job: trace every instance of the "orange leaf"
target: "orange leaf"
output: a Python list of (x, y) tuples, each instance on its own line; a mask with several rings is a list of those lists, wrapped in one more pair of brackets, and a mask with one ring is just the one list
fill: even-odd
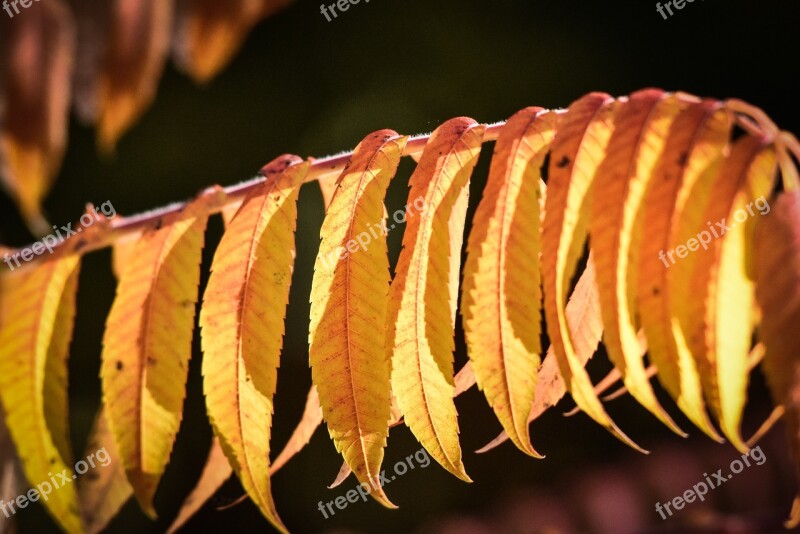
[(692, 296), (687, 292), (693, 258), (687, 257), (679, 262), (670, 264), (665, 254), (686, 241), (680, 228), (696, 213), (703, 215), (694, 206), (703, 204), (711, 191), (710, 184), (719, 167), (732, 127), (731, 115), (716, 100), (696, 101), (677, 118), (666, 140), (664, 151), (656, 168), (644, 201), (644, 217), (647, 227), (647, 238), (641, 240), (639, 253), (638, 296), (642, 324), (648, 341), (649, 358), (658, 368), (659, 380), (689, 419), (712, 439), (722, 440), (709, 420), (703, 399), (699, 374), (677, 321), (673, 321), (673, 309), (680, 307), (684, 300)]
[(284, 155), (261, 169), (266, 180), (248, 195), (224, 234), (215, 254), (200, 316), (203, 363), (204, 389), (208, 414), (224, 452), (248, 494), (268, 520), (280, 531), (286, 531), (275, 509), (269, 476), (269, 454), (274, 394), (285, 325), (284, 320), (295, 257), (294, 235), (297, 213), (296, 200), (309, 166), (297, 157)]
[(165, 470), (181, 420), (193, 331), (200, 272), (201, 253), (208, 214), (205, 198), (200, 198), (175, 216), (160, 222), (163, 226), (144, 232), (136, 242), (121, 275), (116, 297), (108, 317), (103, 342), (102, 366), (103, 398), (109, 423), (116, 439), (122, 461), (137, 498), (145, 512), (154, 517), (152, 500), (161, 476)]
[(470, 481), (463, 466), (458, 438), (457, 412), (453, 400), (453, 360), (455, 317), (467, 195), (470, 177), (479, 155), (485, 127), (468, 118), (456, 118), (446, 122), (433, 133), (410, 180), (407, 215), (407, 225), (392, 287), (387, 327), (387, 349), (392, 356), (392, 388), (407, 424), (418, 440), (443, 467), (462, 480)]
[(556, 114), (539, 108), (527, 108), (511, 117), (501, 131), (496, 143), (488, 180), (474, 218), (467, 248), (468, 253), (464, 273), (462, 313), (469, 357), (477, 382), (504, 428), (518, 448), (532, 456), (541, 457), (531, 446), (528, 430), (528, 417), (533, 399), (537, 373), (540, 364), (541, 282), (539, 257), (541, 252), (539, 196), (540, 192), (541, 168), (555, 134)]

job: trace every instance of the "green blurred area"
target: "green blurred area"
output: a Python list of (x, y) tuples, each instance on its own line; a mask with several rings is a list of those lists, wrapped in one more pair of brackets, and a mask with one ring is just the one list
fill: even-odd
[[(409, 135), (431, 131), (448, 118), (464, 115), (486, 122), (501, 121), (525, 106), (563, 107), (590, 90), (621, 95), (649, 85), (719, 98), (738, 97), (764, 108), (782, 128), (799, 133), (796, 24), (800, 13), (797, 2), (693, 2), (666, 22), (656, 13), (654, 2), (583, 2), (374, 0), (357, 5), (328, 23), (315, 2), (301, 1), (259, 25), (230, 66), (206, 87), (199, 87), (168, 65), (154, 105), (121, 142), (115, 155), (104, 158), (96, 153), (93, 130), (73, 122), (64, 167), (44, 207), (52, 223), (65, 224), (80, 215), (84, 203), (111, 201), (119, 214), (131, 214), (188, 198), (211, 184), (229, 185), (251, 177), (263, 164), (285, 152), (318, 157), (354, 147), (367, 133), (387, 127)], [(464, 485), (435, 465), (409, 472), (386, 489), (401, 510), (389, 511), (372, 502), (352, 504), (327, 521), (317, 508), (319, 501), (331, 501), (356, 485), (352, 477), (336, 490), (327, 490), (341, 463), (324, 429), (319, 430), (308, 447), (274, 478), (274, 495), (283, 520), (293, 531), (444, 532), (447, 516), (462, 518), (461, 531), (533, 532), (534, 520), (516, 519), (508, 503), (556, 500), (569, 506), (578, 528), (589, 529), (593, 514), (582, 493), (586, 474), (605, 469), (637, 482), (643, 520), (669, 532), (652, 509), (657, 497), (652, 483), (643, 481), (649, 460), (622, 445), (586, 417), (561, 418), (565, 402), (532, 426), (533, 443), (548, 459), (532, 460), (508, 445), (483, 456), (472, 453), (501, 431), (480, 393), (473, 390), (458, 401), (466, 466), (475, 483)], [(276, 405), (273, 449), (282, 447), (302, 411), (310, 381), (307, 347), (310, 284), (324, 209), (317, 185), (309, 184), (301, 191), (297, 240), (298, 251)], [(81, 276), (75, 334), (70, 361), (71, 430), (76, 457), (80, 457), (100, 398), (99, 361), (104, 320), (115, 292), (108, 250), (86, 256)], [(199, 343), (196, 335), (184, 425), (156, 503), (162, 519), (153, 525), (130, 503), (112, 526), (112, 532), (163, 532), (199, 475), (210, 440), (202, 396)], [(765, 518), (772, 524), (790, 509), (792, 490), (781, 430), (774, 430), (764, 473), (771, 473), (749, 484), (745, 476), (729, 483), (752, 496), (741, 505), (735, 492), (715, 495), (717, 509)], [(680, 419), (693, 438), (683, 442), (627, 398), (609, 406), (619, 425), (646, 448), (672, 447), (700, 459), (694, 475), (722, 467), (736, 455), (730, 446), (716, 446)], [(221, 513), (208, 506), (188, 525), (188, 532), (258, 532), (270, 529), (250, 502)], [(1, 197), (2, 241), (15, 246), (31, 241), (10, 201)], [(387, 451), (387, 467), (420, 449), (406, 428), (393, 429)], [(16, 515), (22, 532), (50, 532), (55, 526), (39, 506)], [(390, 212), (403, 206), (413, 162), (404, 161), (386, 204)], [(768, 411), (767, 397), (758, 375), (746, 427), (751, 432)], [(473, 183), (470, 217), (484, 184), (491, 146), (486, 147)], [(205, 252), (203, 285), (222, 226), (217, 217), (211, 223)], [(237, 482), (231, 480), (213, 503), (227, 504), (243, 494)], [(389, 236), (393, 262), (398, 253), (402, 234), (398, 229)], [(590, 367), (597, 378), (609, 367), (598, 356)], [(459, 336), (456, 368), (467, 359)]]

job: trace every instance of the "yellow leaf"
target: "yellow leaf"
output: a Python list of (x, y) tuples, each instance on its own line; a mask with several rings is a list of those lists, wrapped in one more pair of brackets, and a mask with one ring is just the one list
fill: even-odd
[(295, 256), (294, 232), (297, 214), (296, 202), (300, 186), (309, 167), (296, 156), (281, 156), (260, 171), (267, 179), (247, 197), (223, 236), (215, 254), (200, 316), (203, 363), (204, 388), (208, 413), (224, 452), (247, 492), (268, 520), (280, 531), (287, 531), (277, 514), (271, 494), (269, 475), (269, 444), (278, 366), (283, 340), (285, 315)]
[(88, 476), (83, 477), (79, 480), (78, 491), (82, 515), (86, 531), (90, 534), (98, 533), (104, 530), (134, 492), (126, 477), (125, 471), (120, 459), (121, 458), (103, 408), (98, 413), (86, 448), (87, 456), (100, 450), (105, 450), (109, 461), (108, 465), (101, 465)]
[(166, 467), (181, 420), (194, 324), (204, 233), (208, 215), (205, 199), (201, 198), (175, 216), (164, 221), (162, 227), (145, 231), (135, 244), (121, 275), (116, 297), (108, 317), (103, 342), (101, 375), (103, 386), (103, 401), (110, 426), (117, 442), (122, 461), (138, 501), (148, 515), (155, 516), (152, 501), (159, 481)]
[(548, 335), (563, 379), (578, 406), (596, 421), (625, 443), (641, 451), (616, 425), (605, 411), (584, 368), (585, 363), (578, 358), (565, 315), (565, 303), (571, 279), (585, 244), (593, 178), (597, 167), (604, 157), (606, 147), (613, 131), (613, 119), (617, 106), (609, 95), (592, 92), (571, 105), (566, 114), (561, 116), (551, 152), (545, 214), (542, 233), (542, 266), (544, 293), (544, 304)]
[[(695, 298), (688, 293), (693, 257), (688, 257), (676, 262), (668, 253), (687, 240), (694, 233), (703, 214), (695, 206), (704, 204), (711, 190), (710, 186), (722, 160), (732, 126), (731, 115), (715, 100), (706, 100), (694, 103), (677, 118), (667, 138), (663, 154), (656, 168), (644, 201), (644, 215), (646, 238), (640, 241), (638, 285), (639, 312), (648, 342), (650, 360), (658, 367), (658, 379), (691, 421), (712, 439), (722, 440), (710, 421), (706, 410), (698, 371), (673, 310), (681, 310), (686, 299)], [(698, 221), (693, 225), (685, 224), (691, 219)]]
[(660, 90), (651, 89), (637, 92), (631, 95), (629, 100), (621, 105), (615, 117), (614, 132), (607, 147), (605, 156), (595, 175), (590, 226), (590, 238), (600, 292), (601, 313), (604, 324), (604, 343), (610, 360), (621, 373), (623, 382), (633, 397), (678, 435), (686, 436), (657, 401), (647, 376), (638, 334), (635, 274), (638, 267), (638, 245), (646, 228), (646, 221), (638, 220), (645, 191), (651, 180), (653, 170), (662, 152), (669, 129), (679, 112), (687, 106), (678, 97), (666, 95)]
[(104, 62), (99, 73), (97, 97), (98, 101), (98, 143), (103, 150), (112, 151), (121, 136), (143, 113), (155, 98), (158, 83), (164, 67), (169, 49), (173, 7), (172, 3), (159, 0), (115, 0), (112, 4), (109, 40)]
[(371, 495), (384, 506), (394, 507), (382, 490), (379, 477), (390, 417), (390, 369), (384, 342), (384, 331), (376, 326), (385, 324), (390, 278), (386, 241), (383, 200), (388, 186), (397, 169), (407, 139), (390, 130), (382, 130), (369, 135), (358, 145), (339, 179), (321, 230), (321, 244), (315, 267), (311, 296), (310, 346), (309, 351), (313, 382), (317, 389), (325, 420), (335, 445), (359, 480), (371, 487)]
[(387, 328), (387, 347), (392, 359), (392, 388), (407, 424), (418, 440), (443, 467), (464, 481), (470, 481), (463, 466), (458, 438), (457, 412), (454, 403), (453, 363), (455, 312), (464, 226), (463, 216), (470, 177), (479, 155), (485, 127), (468, 118), (457, 118), (446, 122), (433, 133), (411, 178), (407, 215), (407, 225), (391, 291)]
[(223, 451), (218, 438), (214, 436), (209, 452), (206, 463), (200, 478), (190, 495), (185, 499), (177, 516), (168, 529), (168, 533), (175, 533), (188, 522), (230, 477), (233, 471)]
[(557, 114), (538, 108), (527, 108), (511, 117), (501, 131), (496, 144), (487, 183), (475, 215), (468, 243), (464, 275), (462, 312), (469, 357), (477, 382), (504, 428), (518, 448), (532, 456), (541, 457), (531, 445), (528, 429), (528, 418), (533, 400), (537, 371), (540, 364), (541, 284), (539, 256), (541, 249), (539, 203), (541, 168), (555, 134)]
[[(53, 490), (43, 503), (59, 525), (68, 532), (82, 532), (82, 528), (75, 488), (72, 484), (72, 457), (68, 437), (67, 361), (75, 314), (75, 305), (80, 259), (77, 255), (63, 255), (11, 272), (4, 272), (0, 280), (0, 318), (0, 396), (6, 416), (6, 421), (30, 486), (47, 483)], [(68, 474), (66, 482), (58, 477), (60, 473)]]
[[(759, 212), (753, 209), (755, 200), (770, 193), (775, 178), (776, 158), (774, 149), (765, 145), (760, 139), (748, 136), (735, 143), (730, 155), (722, 165), (712, 187), (714, 194), (706, 209), (705, 218), (708, 226), (697, 229), (720, 234), (712, 240), (708, 251), (697, 250), (691, 289), (694, 299), (687, 304), (686, 317), (695, 319), (687, 330), (691, 349), (700, 373), (704, 394), (719, 422), (721, 430), (736, 448), (743, 452), (749, 450), (740, 435), (741, 418), (746, 398), (749, 372), (748, 359), (756, 317), (752, 265), (752, 234)], [(748, 204), (753, 215), (747, 213)]]
[[(566, 307), (566, 318), (572, 336), (577, 361), (584, 366), (596, 351), (602, 337), (603, 329), (593, 258), (591, 254)], [(529, 424), (548, 409), (556, 405), (567, 392), (566, 385), (560, 373), (553, 347), (551, 344), (539, 369), (534, 398), (528, 419)], [(509, 439), (508, 434), (504, 431), (493, 440), (476, 452), (483, 453), (495, 448)]]
[(0, 91), (4, 91), (4, 119), (0, 125), (0, 160), (3, 164), (0, 175), (33, 232), (41, 235), (52, 231), (41, 214), (41, 204), (60, 168), (66, 144), (76, 35), (73, 19), (67, 6), (59, 0), (30, 5), (23, 15), (8, 23), (8, 39), (3, 51), (4, 69)]

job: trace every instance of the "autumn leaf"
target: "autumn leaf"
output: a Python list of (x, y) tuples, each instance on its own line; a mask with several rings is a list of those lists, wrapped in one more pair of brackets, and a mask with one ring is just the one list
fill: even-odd
[(709, 419), (703, 398), (699, 374), (679, 322), (673, 320), (673, 310), (680, 310), (689, 295), (689, 285), (694, 257), (688, 257), (676, 262), (668, 253), (689, 239), (692, 226), (682, 222), (689, 218), (702, 217), (702, 206), (711, 193), (711, 182), (722, 160), (732, 126), (732, 116), (716, 100), (696, 100), (676, 119), (668, 135), (659, 163), (653, 171), (651, 185), (646, 194), (643, 206), (647, 238), (640, 241), (638, 285), (638, 297), (641, 320), (647, 339), (650, 360), (657, 366), (659, 380), (689, 419), (712, 439), (722, 440)]
[(269, 475), (269, 444), (273, 406), (284, 327), (284, 320), (295, 255), (294, 235), (298, 189), (309, 167), (295, 156), (281, 156), (260, 171), (266, 180), (247, 197), (223, 236), (215, 254), (200, 316), (203, 363), (204, 389), (209, 417), (225, 454), (248, 493), (265, 516), (279, 531), (287, 531), (277, 514), (271, 494)]
[[(757, 215), (749, 216), (745, 208), (749, 203), (751, 211), (755, 200), (769, 193), (774, 183), (776, 162), (774, 149), (765, 145), (762, 140), (755, 137), (743, 137), (734, 144), (730, 155), (722, 165), (713, 185), (713, 201), (708, 203), (703, 219), (724, 226), (700, 230), (720, 232), (716, 239), (712, 239), (707, 253), (699, 251), (691, 284), (691, 290), (695, 298), (687, 304), (686, 317), (696, 317), (687, 334), (691, 349), (700, 373), (704, 394), (718, 420), (723, 433), (737, 449), (743, 452), (748, 450), (740, 435), (741, 418), (747, 394), (748, 376), (748, 357), (752, 344), (752, 335), (756, 321), (752, 258), (752, 235)], [(738, 220), (741, 213), (746, 216), (744, 220)]]
[(369, 135), (360, 143), (339, 179), (321, 230), (322, 241), (316, 263), (311, 295), (310, 358), (313, 382), (317, 389), (325, 420), (335, 445), (359, 480), (371, 487), (371, 495), (386, 507), (394, 507), (383, 492), (379, 480), (380, 467), (387, 438), (390, 403), (390, 368), (384, 345), (383, 331), (375, 326), (385, 324), (389, 290), (389, 263), (385, 239), (383, 199), (390, 181), (397, 169), (406, 140), (393, 131), (383, 130)]
[(205, 198), (201, 197), (172, 220), (164, 220), (154, 229), (144, 232), (137, 241), (120, 278), (117, 295), (108, 317), (103, 344), (101, 377), (103, 382), (103, 400), (110, 426), (117, 442), (122, 461), (138, 501), (148, 515), (155, 516), (152, 501), (160, 479), (166, 467), (181, 420), (193, 331), (200, 272), (199, 268), (208, 213)]
[[(800, 479), (800, 338), (796, 335), (800, 327), (800, 192), (783, 193), (773, 203), (769, 215), (758, 221), (756, 232), (755, 274), (757, 286), (756, 295), (764, 317), (760, 333), (766, 347), (763, 369), (775, 403), (786, 408), (784, 419), (795, 460), (795, 471)], [(786, 528), (796, 528), (800, 523), (800, 497), (797, 499)]]
[(387, 346), (392, 358), (392, 387), (406, 423), (419, 441), (443, 467), (462, 480), (470, 481), (463, 466), (458, 438), (457, 414), (453, 400), (453, 363), (455, 312), (465, 211), (469, 180), (479, 154), (485, 127), (468, 118), (457, 118), (446, 122), (433, 133), (411, 178), (403, 246), (392, 285), (387, 326)]
[(223, 69), (240, 47), (252, 27), (261, 20), (289, 4), (290, 0), (229, 0), (223, 3), (215, 0), (177, 0), (177, 18), (174, 45), (176, 64), (199, 83), (206, 83)]
[(15, 200), (33, 232), (39, 234), (48, 233), (50, 229), (41, 212), (41, 203), (49, 190), (60, 167), (66, 145), (73, 66), (76, 39), (73, 18), (62, 0), (51, 0), (30, 6), (22, 17), (9, 24), (5, 58), (0, 53), (0, 60), (6, 63), (5, 73), (0, 82), (5, 81), (5, 87), (0, 88), (0, 95), (4, 95), (5, 115), (0, 132), (0, 161), (4, 164), (0, 171), (4, 184)]
[(124, 467), (120, 460), (120, 454), (103, 408), (98, 412), (86, 449), (86, 457), (103, 449), (108, 459), (108, 465), (99, 464), (93, 474), (80, 478), (78, 486), (78, 492), (81, 508), (81, 512), (86, 531), (90, 534), (94, 534), (103, 531), (133, 494), (133, 489), (127, 479)]
[(114, 0), (111, 8), (107, 43), (97, 78), (97, 97), (98, 144), (104, 151), (113, 151), (120, 137), (143, 113), (154, 99), (169, 49), (173, 10), (172, 3), (158, 0)]
[(72, 454), (68, 439), (67, 365), (68, 351), (73, 329), (80, 257), (76, 255), (60, 255), (40, 264), (2, 273), (0, 280), (0, 395), (8, 426), (29, 483), (36, 486), (43, 483), (51, 485), (51, 493), (44, 504), (57, 523), (67, 532), (83, 532), (74, 485), (65, 483), (56, 489), (50, 484), (52, 473), (66, 473), (68, 481), (72, 476)]
[(633, 397), (678, 435), (686, 435), (673, 421), (657, 400), (646, 373), (638, 336), (638, 304), (635, 299), (639, 244), (647, 230), (640, 216), (642, 201), (655, 167), (663, 150), (666, 136), (676, 117), (686, 106), (679, 96), (666, 94), (659, 90), (645, 90), (632, 94), (616, 114), (614, 132), (609, 141), (603, 161), (598, 167), (594, 180), (590, 235), (600, 293), (601, 313), (604, 324), (604, 343), (610, 360), (621, 373), (623, 382)]
[(610, 96), (600, 93), (591, 93), (571, 105), (567, 113), (561, 117), (551, 151), (547, 194), (542, 235), (542, 264), (545, 314), (548, 333), (561, 375), (576, 404), (592, 418), (629, 446), (641, 451), (616, 425), (606, 413), (576, 352), (566, 319), (565, 308), (568, 285), (584, 247), (587, 231), (594, 174), (604, 155), (613, 130), (613, 120), (617, 107)]
[(172, 533), (176, 532), (184, 526), (232, 475), (233, 470), (221, 446), (218, 438), (214, 437), (211, 444), (206, 462), (201, 476), (190, 495), (185, 499), (176, 518), (170, 526), (167, 532)]
[(533, 400), (537, 373), (540, 362), (541, 284), (539, 258), (541, 250), (539, 203), (541, 168), (555, 134), (557, 114), (538, 108), (526, 108), (509, 119), (497, 140), (487, 184), (477, 209), (468, 243), (464, 277), (462, 312), (469, 357), (479, 387), (485, 394), (496, 415), (516, 446), (531, 456), (542, 457), (532, 448), (528, 431), (528, 417)]
[[(572, 337), (576, 356), (579, 364), (584, 366), (597, 350), (603, 333), (603, 327), (593, 258), (591, 253), (585, 267), (579, 278), (566, 306), (566, 318)], [(551, 344), (539, 368), (533, 403), (528, 418), (529, 424), (559, 402), (567, 392), (566, 384), (560, 374), (558, 363)], [(483, 453), (490, 451), (509, 439), (507, 432), (503, 431), (493, 440), (476, 452)]]

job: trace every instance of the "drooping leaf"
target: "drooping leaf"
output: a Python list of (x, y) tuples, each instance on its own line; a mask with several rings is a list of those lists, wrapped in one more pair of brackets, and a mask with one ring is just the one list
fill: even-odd
[(548, 335), (563, 379), (578, 406), (591, 417), (632, 448), (642, 450), (618, 428), (605, 411), (577, 354), (566, 319), (565, 309), (568, 286), (584, 247), (590, 211), (590, 203), (594, 174), (605, 153), (606, 147), (613, 131), (613, 119), (618, 105), (610, 96), (600, 93), (591, 93), (572, 104), (565, 115), (561, 116), (551, 151), (547, 194), (542, 235), (542, 266), (544, 293), (544, 304)]
[(639, 244), (646, 229), (646, 222), (639, 218), (644, 194), (651, 180), (653, 170), (661, 155), (667, 133), (679, 112), (686, 107), (679, 96), (666, 94), (659, 90), (644, 90), (632, 94), (616, 114), (614, 132), (607, 146), (605, 156), (595, 175), (590, 226), (591, 245), (594, 255), (604, 327), (604, 343), (610, 360), (621, 373), (624, 384), (635, 399), (677, 434), (685, 436), (657, 400), (647, 376), (637, 333), (639, 329), (637, 322), (638, 306), (635, 297)]
[[(578, 362), (584, 366), (596, 351), (602, 337), (603, 329), (598, 292), (592, 255), (591, 254), (566, 306), (566, 319), (570, 329)], [(548, 409), (556, 405), (567, 392), (566, 385), (560, 374), (558, 363), (551, 344), (539, 369), (534, 398), (528, 420), (529, 424)], [(476, 452), (483, 453), (495, 448), (509, 439), (508, 434), (504, 431), (493, 440)]]
[(5, 115), (0, 134), (0, 160), (3, 164), (0, 173), (5, 186), (14, 198), (28, 224), (35, 233), (44, 234), (50, 230), (41, 212), (41, 204), (59, 170), (66, 145), (72, 71), (75, 48), (75, 26), (70, 12), (62, 0), (53, 0), (45, 2), (38, 2), (26, 9), (23, 16), (19, 16), (8, 22), (8, 35), (2, 38), (6, 40), (5, 55), (0, 52), (0, 61), (6, 62), (4, 75), (5, 87), (0, 89), (0, 94), (4, 94)]
[(178, 214), (160, 222), (161, 226), (144, 232), (137, 241), (122, 272), (115, 299), (108, 317), (103, 342), (102, 365), (103, 401), (110, 426), (117, 442), (122, 462), (139, 503), (148, 515), (155, 516), (152, 501), (160, 479), (166, 467), (182, 417), (200, 273), (200, 263), (208, 212), (205, 197), (201, 197)]
[[(720, 169), (713, 186), (713, 200), (708, 203), (703, 220), (715, 225), (713, 232), (719, 231), (718, 237), (711, 240), (708, 251), (697, 250), (691, 287), (695, 299), (688, 302), (686, 316), (695, 318), (687, 332), (693, 356), (698, 367), (705, 397), (717, 418), (723, 433), (737, 449), (745, 453), (748, 449), (740, 435), (741, 418), (746, 398), (748, 379), (748, 357), (752, 343), (752, 334), (756, 320), (753, 276), (753, 233), (758, 211), (753, 209), (754, 201), (770, 194), (775, 177), (776, 162), (774, 148), (768, 146), (760, 139), (748, 136), (737, 141)], [(748, 204), (753, 215), (749, 215), (746, 210)]]
[(496, 415), (516, 446), (531, 456), (540, 457), (531, 444), (528, 429), (528, 417), (533, 400), (537, 373), (540, 363), (541, 285), (539, 259), (541, 249), (539, 203), (541, 168), (555, 134), (557, 115), (539, 108), (528, 108), (519, 112), (508, 120), (497, 140), (486, 187), (477, 209), (469, 239), (464, 274), (462, 312), (469, 357), (479, 387), (485, 394)]
[(390, 411), (390, 364), (386, 353), (383, 331), (374, 326), (385, 324), (390, 282), (389, 263), (385, 238), (383, 200), (390, 181), (398, 167), (406, 139), (390, 129), (369, 134), (358, 146), (339, 179), (321, 230), (322, 240), (316, 262), (311, 294), (310, 361), (313, 382), (318, 392), (325, 420), (335, 445), (359, 480), (372, 488), (371, 495), (384, 506), (394, 507), (382, 490), (379, 477), (388, 430)]
[(199, 83), (206, 83), (223, 69), (240, 47), (253, 26), (261, 20), (289, 4), (289, 0), (229, 0), (225, 2), (214, 0), (177, 0), (176, 34), (173, 48), (177, 65)]
[(97, 111), (98, 143), (104, 150), (112, 151), (121, 136), (147, 109), (155, 97), (158, 85), (166, 60), (169, 47), (173, 10), (172, 2), (160, 0), (113, 0), (108, 23), (108, 40), (97, 80)]
[(316, 429), (323, 423), (323, 413), (316, 387), (312, 386), (308, 394), (304, 412), (299, 423), (296, 427), (287, 443), (272, 463), (270, 470), (271, 475), (280, 469), (295, 455), (307, 445)]
[(277, 514), (271, 494), (269, 475), (269, 443), (279, 360), (283, 341), (285, 312), (295, 255), (294, 233), (297, 214), (296, 202), (300, 186), (309, 168), (297, 156), (281, 156), (261, 170), (266, 180), (247, 197), (226, 231), (215, 254), (200, 316), (203, 363), (204, 389), (209, 417), (225, 454), (249, 495), (269, 521), (279, 530), (286, 531)]
[(457, 118), (446, 122), (433, 133), (410, 180), (407, 215), (407, 225), (392, 287), (387, 326), (387, 346), (392, 358), (392, 388), (407, 424), (418, 440), (443, 467), (463, 480), (470, 481), (463, 466), (458, 438), (457, 414), (453, 400), (453, 358), (455, 317), (461, 249), (463, 239), (465, 202), (470, 177), (479, 155), (485, 127), (465, 118)]
[(177, 516), (168, 529), (168, 533), (176, 532), (188, 522), (231, 476), (233, 471), (228, 460), (225, 455), (218, 438), (213, 437), (208, 456), (201, 476), (190, 495), (185, 499)]
[(709, 197), (712, 181), (721, 163), (732, 125), (731, 116), (716, 100), (696, 101), (677, 118), (667, 137), (662, 157), (655, 170), (643, 204), (647, 238), (640, 241), (638, 285), (639, 312), (648, 342), (649, 357), (658, 368), (658, 378), (688, 418), (712, 439), (722, 440), (710, 421), (706, 410), (698, 371), (673, 310), (680, 310), (685, 299), (690, 298), (689, 283), (694, 257), (688, 257), (676, 262), (668, 254), (694, 234), (697, 226), (684, 223), (692, 218), (701, 224), (702, 206)]
[[(756, 230), (755, 272), (757, 285), (756, 296), (763, 313), (760, 335), (766, 346), (763, 369), (775, 403), (784, 406), (786, 411), (784, 418), (796, 466), (796, 475), (800, 480), (800, 337), (796, 334), (800, 328), (800, 192), (783, 193), (773, 203), (770, 214), (759, 221)], [(787, 523), (787, 528), (796, 528), (800, 523), (800, 496), (792, 509), (792, 516)]]
[(107, 466), (100, 464), (95, 470), (80, 479), (78, 483), (78, 494), (80, 502), (82, 516), (86, 531), (90, 534), (98, 533), (106, 529), (110, 522), (133, 494), (133, 489), (127, 479), (124, 467), (121, 462), (121, 458), (103, 408), (98, 413), (86, 449), (86, 457), (103, 449), (108, 460)]
[[(68, 437), (67, 368), (68, 351), (73, 329), (80, 258), (76, 255), (61, 255), (8, 273), (5, 269), (0, 279), (0, 397), (6, 416), (6, 422), (30, 486), (50, 483), (52, 473), (67, 473), (68, 480), (72, 475), (72, 457)], [(74, 484), (61, 482), (43, 504), (61, 527), (68, 532), (83, 531)]]

